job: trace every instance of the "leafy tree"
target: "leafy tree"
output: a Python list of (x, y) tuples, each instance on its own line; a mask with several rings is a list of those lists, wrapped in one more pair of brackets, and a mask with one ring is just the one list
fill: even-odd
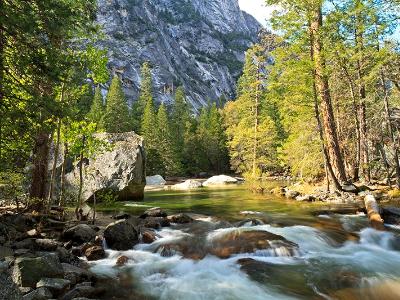
[(104, 115), (101, 124), (105, 131), (109, 133), (116, 133), (129, 132), (131, 129), (131, 125), (129, 115), (129, 110), (128, 106), (122, 87), (121, 82), (117, 75), (113, 77), (106, 99), (106, 107)]

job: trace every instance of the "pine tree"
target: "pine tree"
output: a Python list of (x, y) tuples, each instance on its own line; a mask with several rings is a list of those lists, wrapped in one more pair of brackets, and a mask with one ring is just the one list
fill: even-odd
[(129, 115), (129, 110), (122, 87), (120, 79), (116, 76), (113, 77), (106, 99), (106, 109), (101, 124), (105, 131), (111, 133), (116, 133), (127, 132), (131, 130), (131, 125)]
[(156, 174), (161, 170), (163, 170), (162, 163), (162, 159), (158, 150), (158, 145), (157, 134), (158, 130), (157, 125), (157, 121), (155, 113), (154, 106), (152, 98), (149, 98), (144, 110), (141, 126), (142, 130), (141, 135), (143, 136), (145, 145), (146, 153), (146, 168), (147, 174)]
[(100, 129), (101, 121), (105, 112), (101, 90), (101, 89), (98, 85), (95, 90), (95, 94), (92, 103), (88, 116), (89, 121), (90, 121), (97, 124), (97, 128)]
[(162, 172), (159, 172), (165, 175), (177, 175), (181, 170), (180, 163), (177, 159), (176, 151), (173, 142), (173, 137), (170, 125), (169, 117), (166, 109), (164, 104), (161, 104), (158, 110), (157, 117), (157, 146), (158, 156), (162, 158)]
[(146, 105), (150, 100), (153, 101), (153, 84), (150, 64), (148, 62), (144, 62), (141, 68), (141, 78), (140, 95), (138, 100), (133, 104), (131, 117), (133, 128), (135, 132), (142, 133), (142, 126), (141, 128), (144, 113)]
[(186, 101), (183, 87), (178, 87), (175, 94), (175, 100), (172, 109), (171, 120), (172, 118), (171, 126), (173, 133), (173, 139), (175, 147), (177, 150), (177, 154), (178, 160), (182, 161), (184, 155), (185, 141), (185, 133), (187, 130), (189, 125), (188, 122), (190, 122), (190, 113), (189, 108)]

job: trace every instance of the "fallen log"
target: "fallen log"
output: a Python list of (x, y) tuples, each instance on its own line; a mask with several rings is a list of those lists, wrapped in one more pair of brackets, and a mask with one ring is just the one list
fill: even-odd
[(371, 226), (375, 229), (380, 230), (384, 230), (384, 222), (379, 212), (379, 206), (374, 196), (372, 195), (366, 195), (364, 199), (364, 203), (366, 208), (368, 217), (370, 221)]

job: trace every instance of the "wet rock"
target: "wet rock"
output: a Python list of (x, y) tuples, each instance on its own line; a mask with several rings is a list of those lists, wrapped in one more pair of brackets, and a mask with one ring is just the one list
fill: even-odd
[(14, 251), (14, 254), (16, 257), (25, 256), (30, 253), (31, 253), (31, 250), (29, 249), (18, 249)]
[(258, 226), (266, 224), (261, 220), (259, 219), (245, 219), (247, 220), (243, 220), (238, 223), (237, 222), (237, 227), (248, 226)]
[(300, 193), (296, 191), (287, 189), (285, 191), (285, 197), (289, 199), (296, 199), (296, 197), (300, 195)]
[(167, 217), (168, 221), (172, 223), (183, 224), (190, 223), (194, 221), (190, 216), (186, 214), (181, 213), (179, 214), (172, 215)]
[(88, 261), (94, 261), (102, 259), (106, 257), (106, 254), (104, 250), (101, 246), (92, 246), (85, 250), (85, 257), (86, 257)]
[(63, 273), (62, 265), (60, 263), (58, 256), (55, 254), (48, 254), (43, 256), (34, 258), (24, 257), (20, 257), (16, 259), (14, 265), (12, 273), (13, 281), (20, 286), (27, 287), (36, 287), (36, 283), (42, 278), (49, 278), (62, 277)]
[(100, 294), (101, 290), (97, 289), (91, 285), (91, 282), (82, 282), (84, 283), (77, 284), (73, 289), (69, 291), (60, 298), (58, 299), (65, 300), (72, 300), (72, 299), (84, 297), (85, 298), (94, 298)]
[(9, 300), (21, 300), (22, 296), (20, 291), (17, 286), (13, 281), (9, 273), (8, 272), (7, 268), (4, 269), (0, 268), (0, 299)]
[(130, 259), (126, 256), (122, 256), (118, 257), (118, 258), (116, 262), (116, 266), (120, 267), (126, 265), (126, 264), (129, 260)]
[(104, 232), (104, 237), (108, 246), (112, 249), (117, 250), (127, 250), (132, 249), (134, 245), (138, 243), (138, 233), (132, 224), (125, 220), (121, 220), (107, 226)]
[(381, 215), (384, 220), (386, 224), (399, 225), (400, 225), (400, 208), (394, 207), (386, 207), (381, 209)]
[(202, 187), (202, 183), (198, 181), (194, 180), (186, 180), (185, 182), (173, 185), (171, 188), (173, 190), (187, 190), (196, 189)]
[(285, 188), (283, 187), (276, 187), (270, 191), (270, 193), (278, 196), (284, 196), (285, 194)]
[(150, 217), (167, 217), (167, 213), (165, 211), (158, 207), (157, 207), (146, 210), (140, 217), (140, 218), (144, 219)]
[(41, 237), (41, 235), (38, 231), (37, 229), (32, 229), (28, 231), (27, 230), (27, 235), (32, 238), (37, 238)]
[(53, 295), (53, 296), (57, 296), (61, 294), (67, 290), (70, 286), (71, 282), (68, 280), (60, 278), (43, 278), (37, 283), (36, 287), (39, 288), (43, 287), (49, 290)]
[(96, 236), (96, 231), (86, 224), (79, 224), (64, 231), (62, 236), (64, 240), (70, 240), (72, 241), (76, 244), (81, 244), (87, 242), (93, 241)]
[(90, 271), (70, 264), (62, 263), (62, 267), (64, 275), (64, 279), (70, 280), (71, 284), (75, 284), (81, 282), (89, 280), (93, 277), (93, 275)]
[(159, 186), (165, 185), (166, 183), (165, 179), (160, 175), (155, 175), (153, 176), (147, 176), (146, 179), (146, 185)]
[(209, 239), (209, 245), (208, 250), (210, 254), (223, 258), (229, 258), (232, 254), (247, 253), (252, 253), (258, 250), (269, 250), (271, 255), (282, 256), (292, 256), (296, 254), (298, 250), (298, 245), (285, 239), (284, 237), (265, 231), (257, 230), (242, 230), (238, 229), (225, 233), (219, 234)]
[(13, 250), (12, 249), (8, 247), (0, 246), (0, 260), (4, 258), (9, 256), (13, 256), (14, 254)]
[(146, 244), (150, 244), (154, 242), (156, 239), (156, 235), (153, 231), (147, 230), (142, 233), (142, 242)]
[(208, 186), (214, 186), (223, 185), (234, 184), (238, 183), (238, 180), (235, 178), (229, 176), (223, 175), (217, 175), (219, 176), (214, 176), (206, 180), (203, 184), (203, 186), (207, 187)]
[(52, 298), (53, 296), (51, 292), (46, 288), (45, 287), (41, 287), (23, 296), (23, 300), (47, 300)]
[(112, 219), (118, 220), (122, 220), (129, 219), (132, 217), (130, 214), (126, 213), (121, 213), (123, 214), (118, 214), (113, 216)]
[[(301, 265), (292, 265), (274, 264), (260, 261), (250, 258), (238, 259), (237, 263), (241, 266), (241, 270), (250, 276), (251, 279), (263, 284), (267, 283), (287, 293), (297, 296), (302, 299), (305, 297), (308, 299), (314, 299), (315, 295), (311, 287), (308, 285), (303, 266)], [(282, 282), (286, 283), (282, 286)]]

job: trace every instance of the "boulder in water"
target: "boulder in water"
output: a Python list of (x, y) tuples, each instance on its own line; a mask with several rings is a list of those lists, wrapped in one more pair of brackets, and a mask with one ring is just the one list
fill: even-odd
[(193, 180), (189, 179), (191, 180), (186, 180), (186, 181), (172, 186), (171, 189), (174, 190), (187, 190), (196, 189), (202, 187), (202, 183), (196, 180)]
[(139, 217), (143, 219), (150, 217), (167, 217), (167, 213), (165, 211), (158, 207), (154, 207), (147, 210)]
[(170, 221), (172, 223), (183, 224), (190, 223), (194, 221), (190, 216), (186, 214), (181, 213), (179, 214), (172, 215), (167, 217), (168, 221)]
[(214, 176), (206, 180), (203, 184), (203, 186), (216, 186), (223, 185), (234, 184), (238, 183), (238, 180), (236, 178), (224, 175), (217, 175), (219, 176)]
[(162, 186), (166, 184), (166, 182), (164, 178), (160, 175), (156, 175), (152, 176), (147, 176), (146, 179), (146, 185), (155, 186)]
[[(93, 199), (93, 195), (96, 194), (98, 202), (103, 192), (110, 192), (115, 195), (117, 200), (126, 200), (139, 199), (143, 198), (145, 183), (145, 159), (143, 143), (143, 138), (133, 132), (126, 133), (107, 133), (95, 134), (98, 139), (109, 142), (111, 146), (109, 150), (95, 154), (93, 158), (85, 159), (85, 167), (82, 197), (84, 201)], [(70, 172), (66, 174), (66, 187), (69, 192), (73, 194), (77, 194), (79, 187), (79, 166), (74, 166)]]
[(209, 243), (208, 250), (210, 254), (223, 258), (229, 258), (232, 254), (249, 253), (253, 253), (259, 250), (266, 250), (270, 251), (272, 255), (281, 256), (292, 256), (296, 254), (298, 249), (298, 245), (285, 239), (284, 237), (265, 231), (259, 230), (242, 230), (238, 229), (230, 231), (218, 233), (209, 239)]
[(102, 259), (106, 257), (106, 254), (103, 248), (103, 247), (96, 245), (97, 246), (92, 246), (86, 249), (84, 254), (88, 261), (94, 261)]
[(106, 228), (104, 232), (104, 237), (108, 246), (112, 249), (117, 250), (128, 250), (132, 249), (134, 245), (138, 243), (138, 233), (134, 227), (129, 221), (125, 220), (122, 220), (109, 224)]

